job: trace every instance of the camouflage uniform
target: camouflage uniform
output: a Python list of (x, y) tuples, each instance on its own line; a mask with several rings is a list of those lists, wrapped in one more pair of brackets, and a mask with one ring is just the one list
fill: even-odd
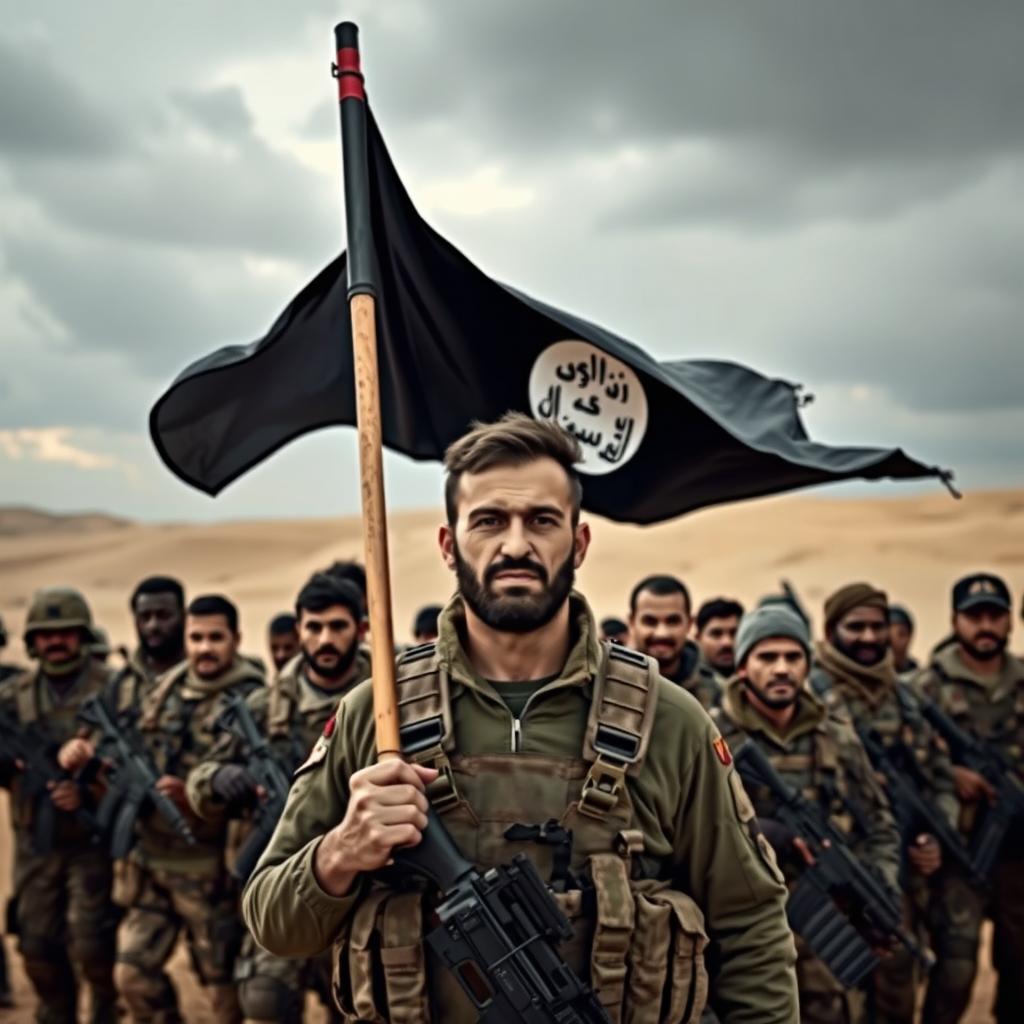
[[(1024, 848), (1024, 826), (1019, 821), (1008, 833), (993, 873), (991, 892), (975, 886), (953, 866), (944, 868), (938, 897), (932, 902), (933, 930), (938, 961), (930, 976), (924, 1020), (931, 1024), (957, 1021), (967, 1006), (976, 971), (980, 928), (985, 915), (991, 916), (995, 925), (993, 958), (998, 974), (996, 1016), (999, 1023), (1024, 1021)], [(1002, 670), (997, 678), (974, 676), (959, 656), (959, 645), (953, 642), (934, 651), (931, 663), (915, 677), (915, 684), (968, 733), (997, 747), (1020, 772), (1024, 747), (1024, 662), (1009, 654), (1003, 655)], [(965, 804), (960, 819), (961, 828), (968, 836), (974, 827), (977, 807)]]
[[(914, 783), (954, 828), (959, 812), (949, 757), (944, 748), (936, 743), (933, 731), (921, 715), (919, 697), (909, 683), (898, 680), (889, 654), (879, 665), (869, 667), (858, 664), (826, 641), (819, 645), (810, 684), (829, 709), (847, 716), (856, 728), (875, 731), (881, 743), (897, 764), (906, 763)], [(914, 1024), (916, 990), (921, 979), (914, 958), (901, 946), (885, 959), (875, 973), (872, 995), (874, 1024)], [(921, 939), (925, 930), (930, 888), (929, 880), (911, 871), (905, 873), (906, 891), (904, 899), (905, 925)], [(902, 844), (912, 842), (915, 836), (901, 836)]]
[[(756, 742), (785, 781), (825, 810), (837, 826), (852, 839), (854, 850), (866, 865), (874, 867), (893, 891), (898, 891), (899, 838), (888, 803), (875, 778), (865, 752), (847, 717), (831, 714), (810, 691), (800, 691), (794, 718), (783, 735), (745, 699), (743, 681), (736, 676), (727, 686), (722, 702), (711, 714), (731, 748), (735, 749), (748, 738)], [(797, 975), (800, 994), (800, 1019), (806, 1024), (844, 1024), (865, 1019), (863, 993), (844, 990), (821, 960), (815, 957), (797, 935)], [(778, 809), (777, 797), (766, 787), (746, 787), (759, 818), (771, 819)], [(783, 871), (791, 884), (797, 880), (803, 863), (795, 856), (782, 858)]]
[[(12, 822), (15, 830), (13, 901), (7, 919), (13, 922), (27, 974), (35, 989), (40, 1003), (36, 1019), (42, 1024), (75, 1024), (78, 989), (75, 967), (90, 986), (92, 1001), (91, 1020), (96, 1024), (116, 1022), (116, 995), (112, 977), (117, 912), (110, 899), (111, 867), (108, 856), (68, 813), (57, 812), (53, 851), (42, 855), (34, 849), (32, 838), (33, 805), (22, 797), (19, 773), (12, 763), (0, 764), (0, 782), (11, 789)], [(52, 684), (41, 666), (26, 671), (0, 685), (0, 701), (6, 712), (23, 724), (36, 723), (51, 740), (54, 752), (78, 732), (77, 711), (83, 702), (106, 687), (110, 673), (90, 658), (84, 649), (84, 664), (71, 679)], [(72, 590), (41, 591), (42, 604), (30, 610), (28, 625), (61, 628), (90, 619), (84, 600)]]
[(679, 667), (674, 675), (667, 677), (694, 696), (706, 711), (717, 705), (721, 698), (723, 680), (705, 660), (697, 644), (688, 639), (684, 645)]
[[(369, 659), (359, 650), (350, 684), (336, 691), (328, 691), (310, 684), (303, 673), (304, 658), (300, 653), (289, 661), (269, 686), (253, 691), (246, 700), (256, 723), (266, 731), (283, 763), (295, 767), (304, 760), (336, 710), (341, 696), (369, 675)], [(268, 1021), (290, 1024), (301, 1020), (304, 992), (308, 988), (314, 989), (335, 1020), (331, 992), (332, 959), (328, 953), (305, 959), (286, 959), (274, 956), (258, 946), (247, 932), (234, 971), (242, 1013), (248, 1022)], [(188, 775), (188, 791), (193, 810), (202, 817), (215, 816), (219, 813), (218, 801), (211, 799), (211, 783), (216, 771), (225, 763), (245, 763), (240, 741), (227, 734), (218, 743), (208, 760), (201, 763)]]
[[(190, 847), (155, 813), (136, 822), (136, 845), (126, 859), (118, 863), (114, 897), (128, 910), (118, 933), (116, 983), (136, 1023), (177, 1024), (181, 1021), (175, 990), (163, 969), (183, 927), (196, 971), (207, 989), (215, 1020), (233, 1024), (240, 1019), (232, 978), (233, 963), (241, 938), (236, 889), (224, 865), (227, 824), (223, 817), (201, 820), (191, 815), (189, 823), (198, 842)], [(223, 710), (228, 696), (246, 695), (263, 685), (263, 678), (250, 663), (238, 657), (226, 673), (213, 681), (197, 678), (185, 663), (167, 672), (140, 702), (138, 726), (160, 773), (184, 778), (215, 743), (214, 721)], [(114, 697), (120, 712), (131, 711), (132, 695), (128, 686)]]
[(158, 675), (153, 671), (146, 660), (142, 647), (138, 647), (132, 653), (127, 662), (116, 674), (112, 687), (117, 696), (118, 705), (123, 710), (129, 707), (136, 713), (142, 699), (155, 685)]
[[(481, 868), (509, 862), (518, 852), (529, 856), (544, 878), (567, 883), (557, 898), (577, 927), (562, 951), (568, 964), (589, 977), (612, 1020), (669, 1024), (696, 1017), (708, 991), (724, 1024), (790, 1024), (797, 1014), (792, 939), (783, 915), (784, 888), (771, 856), (755, 843), (747, 827), (754, 815), (737, 776), (715, 748), (716, 730), (693, 698), (659, 676), (653, 660), (615, 644), (599, 645), (593, 619), (581, 597), (571, 596), (572, 648), (558, 678), (536, 690), (516, 719), (498, 691), (474, 671), (459, 639), (463, 613), (457, 597), (441, 616), (439, 640), (407, 652), (398, 667), (400, 718), (407, 735), (437, 737), (408, 756), (442, 771), (427, 793), (461, 851)], [(244, 916), (258, 943), (284, 956), (310, 956), (336, 941), (336, 993), (346, 1021), (384, 1019), (467, 1024), (478, 1017), (452, 976), (424, 956), (423, 931), (430, 926), (432, 896), (414, 887), (392, 888), (386, 875), (362, 878), (346, 897), (331, 897), (316, 882), (311, 861), (320, 837), (344, 817), (347, 779), (375, 760), (371, 685), (363, 683), (347, 695), (294, 782), (281, 823), (244, 893)], [(612, 719), (620, 735), (635, 739), (633, 760), (622, 763), (592, 746)], [(556, 847), (541, 841), (538, 824), (557, 819), (565, 831)], [(584, 876), (594, 884), (592, 901), (570, 882)], [(711, 972), (704, 971), (704, 948), (711, 941)]]

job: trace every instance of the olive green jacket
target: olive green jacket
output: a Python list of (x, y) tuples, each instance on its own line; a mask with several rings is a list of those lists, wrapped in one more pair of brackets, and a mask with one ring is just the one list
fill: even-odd
[[(743, 792), (714, 746), (717, 731), (695, 700), (673, 683), (661, 679), (650, 749), (639, 774), (626, 781), (645, 834), (647, 852), (670, 863), (676, 885), (700, 905), (713, 946), (710, 957), (712, 1002), (723, 1024), (790, 1024), (798, 1018), (793, 941), (784, 914), (786, 891), (774, 864), (767, 862), (740, 819)], [(245, 891), (242, 914), (258, 943), (274, 954), (293, 957), (312, 956), (331, 945), (362, 896), (360, 883), (346, 897), (334, 898), (320, 889), (313, 872), (313, 855), (322, 836), (344, 818), (350, 775), (375, 761), (371, 686), (367, 681), (342, 698), (333, 727), (298, 774), (278, 828)], [(600, 652), (592, 615), (582, 598), (572, 597), (575, 642), (559, 678), (536, 693), (521, 717), (520, 752), (576, 759), (580, 755)], [(451, 706), (457, 750), (465, 754), (504, 754), (511, 750), (513, 716), (494, 688), (473, 671), (459, 636), (463, 620), (460, 600), (454, 599), (441, 618), (438, 652), (451, 677)]]

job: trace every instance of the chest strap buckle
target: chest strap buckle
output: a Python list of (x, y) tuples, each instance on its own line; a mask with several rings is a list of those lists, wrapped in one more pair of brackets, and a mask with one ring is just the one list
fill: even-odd
[(626, 766), (607, 759), (602, 752), (591, 765), (583, 785), (578, 806), (581, 813), (602, 820), (618, 803), (620, 793), (625, 784)]

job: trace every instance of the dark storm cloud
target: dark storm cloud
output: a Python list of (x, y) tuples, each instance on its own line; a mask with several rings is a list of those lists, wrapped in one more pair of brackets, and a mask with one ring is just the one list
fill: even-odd
[(9, 35), (0, 34), (0, 151), (5, 158), (24, 156), (52, 159), (70, 156), (96, 157), (110, 154), (118, 149), (123, 140), (115, 122), (103, 112), (100, 104), (59, 66), (53, 53), (34, 39), (18, 40)]

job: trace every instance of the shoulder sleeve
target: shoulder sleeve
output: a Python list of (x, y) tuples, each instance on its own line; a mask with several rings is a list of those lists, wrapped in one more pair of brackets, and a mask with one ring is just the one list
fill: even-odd
[(358, 886), (348, 895), (338, 899), (322, 891), (313, 873), (313, 856), (320, 839), (344, 818), (348, 797), (348, 780), (355, 771), (373, 762), (376, 750), (368, 739), (372, 734), (372, 707), (359, 687), (345, 697), (304, 765), (297, 772), (282, 816), (266, 850), (243, 892), (242, 912), (246, 924), (259, 945), (275, 955), (294, 958), (313, 956), (328, 948), (347, 921), (359, 898)]
[(703, 911), (712, 949), (710, 957), (712, 1004), (722, 1024), (787, 1024), (798, 1018), (794, 943), (784, 914), (787, 892), (767, 844), (752, 827), (754, 811), (733, 765), (729, 748), (707, 715), (690, 713), (683, 707), (679, 716), (682, 733), (676, 751), (687, 752), (682, 762), (676, 757), (679, 798), (674, 825), (674, 857), (678, 866), (676, 884), (694, 898)]

